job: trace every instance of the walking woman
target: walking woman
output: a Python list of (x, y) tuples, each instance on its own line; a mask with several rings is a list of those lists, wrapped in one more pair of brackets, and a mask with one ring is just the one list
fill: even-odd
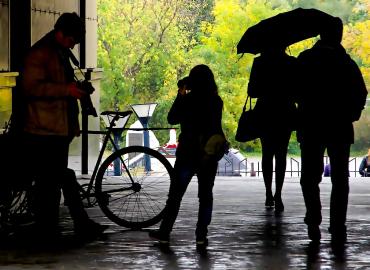
[[(287, 151), (291, 133), (295, 126), (296, 108), (294, 101), (294, 84), (295, 58), (286, 54), (284, 48), (269, 48), (262, 52), (260, 56), (254, 59), (250, 79), (248, 86), (248, 93), (250, 97), (258, 98), (255, 109), (260, 114), (262, 154), (262, 169), (266, 192), (265, 206), (269, 208), (275, 206), (275, 214), (284, 211), (284, 206), (281, 195), (283, 185), (285, 176)], [(274, 197), (272, 191), (273, 169), (273, 160), (275, 156), (275, 192)]]
[(197, 65), (190, 72), (189, 77), (179, 81), (179, 85), (178, 94), (168, 114), (168, 121), (170, 125), (180, 124), (181, 127), (176, 154), (176, 161), (174, 166), (175, 174), (175, 178), (171, 183), (169, 191), (165, 214), (159, 230), (150, 232), (150, 236), (160, 241), (161, 244), (169, 243), (171, 232), (179, 211), (182, 199), (193, 176), (196, 174), (198, 179), (198, 193), (199, 203), (198, 220), (195, 233), (197, 247), (204, 247), (208, 245), (207, 232), (211, 220), (213, 204), (213, 188), (219, 157), (208, 155), (204, 148), (208, 140), (212, 135), (219, 134), (223, 135), (222, 126), (221, 127), (223, 102), (219, 95), (213, 74), (209, 67), (205, 65)]

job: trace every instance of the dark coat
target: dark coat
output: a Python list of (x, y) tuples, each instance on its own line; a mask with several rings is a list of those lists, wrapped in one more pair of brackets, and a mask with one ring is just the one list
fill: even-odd
[(54, 31), (51, 31), (36, 43), (30, 50), (26, 57), (22, 74), (22, 88), (26, 103), (25, 116), (25, 131), (29, 133), (40, 135), (73, 136), (79, 133), (78, 115), (79, 114), (77, 100), (69, 96), (69, 92), (67, 86), (73, 79), (73, 71), (68, 59), (63, 58), (63, 49), (56, 43)]
[(360, 71), (356, 64), (345, 51), (345, 49), (339, 44), (334, 45), (318, 41), (312, 48), (301, 53), (298, 58), (300, 73), (299, 87), (300, 93), (298, 101), (300, 124), (298, 135), (299, 140), (328, 142), (353, 143), (354, 139), (354, 132), (352, 122), (358, 120), (365, 105), (367, 93), (366, 87)]
[(210, 137), (214, 134), (223, 134), (222, 127), (222, 114), (223, 102), (221, 98), (217, 95), (204, 96), (196, 95), (191, 92), (183, 96), (178, 94), (168, 114), (168, 123), (172, 125), (180, 124), (181, 127), (176, 154), (177, 159), (183, 159), (198, 162), (205, 155), (204, 148), (205, 144)]

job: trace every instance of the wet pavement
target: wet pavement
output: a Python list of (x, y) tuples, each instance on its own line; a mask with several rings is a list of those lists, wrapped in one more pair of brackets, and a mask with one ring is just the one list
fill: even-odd
[(91, 243), (80, 243), (75, 240), (72, 234), (71, 222), (64, 207), (61, 208), (64, 233), (62, 241), (54, 248), (36, 247), (30, 244), (18, 244), (2, 245), (0, 249), (0, 269), (175, 269), (370, 269), (370, 178), (352, 178), (350, 182), (351, 191), (349, 200), (348, 219), (348, 241), (343, 250), (332, 248), (330, 244), (330, 236), (327, 231), (329, 210), (330, 179), (325, 178), (320, 186), (323, 206), (322, 240), (319, 247), (310, 245), (303, 220), (305, 210), (298, 178), (287, 178), (282, 192), (286, 211), (280, 216), (275, 216), (273, 210), (266, 210), (264, 206), (264, 187), (262, 178), (228, 177), (217, 177), (214, 190), (214, 210), (213, 219), (209, 229), (209, 247), (204, 251), (196, 251), (194, 231), (197, 216), (197, 187), (195, 178), (184, 198), (181, 210), (171, 237), (171, 244), (169, 248), (160, 247), (148, 237), (148, 230), (157, 228), (156, 226), (140, 231), (131, 231), (112, 223), (104, 217), (98, 208), (88, 209), (90, 216), (102, 223), (111, 225), (104, 237)]

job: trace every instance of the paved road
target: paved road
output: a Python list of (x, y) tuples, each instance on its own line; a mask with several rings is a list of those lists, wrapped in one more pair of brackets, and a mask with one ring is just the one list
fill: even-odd
[(283, 191), (283, 200), (285, 204), (285, 212), (281, 217), (275, 217), (274, 212), (264, 209), (264, 188), (262, 178), (222, 177), (217, 179), (214, 191), (214, 213), (209, 235), (210, 244), (206, 252), (197, 252), (195, 247), (194, 230), (197, 214), (196, 180), (191, 184), (183, 202), (181, 210), (173, 233), (170, 249), (162, 249), (149, 238), (146, 231), (131, 231), (113, 224), (103, 216), (98, 208), (88, 209), (90, 215), (95, 219), (111, 225), (104, 239), (82, 245), (74, 241), (71, 232), (71, 223), (62, 207), (63, 225), (65, 232), (65, 239), (58, 247), (51, 250), (37, 249), (27, 245), (16, 245), (3, 247), (0, 251), (0, 269), (148, 269), (370, 269), (370, 179), (359, 178), (351, 179), (351, 190), (348, 217), (348, 242), (343, 253), (338, 253), (330, 247), (329, 235), (327, 231), (329, 194), (331, 189), (330, 180), (325, 178), (321, 186), (323, 206), (322, 242), (319, 248), (310, 247), (306, 234), (306, 228), (303, 222), (304, 206), (298, 179), (294, 178), (287, 179)]

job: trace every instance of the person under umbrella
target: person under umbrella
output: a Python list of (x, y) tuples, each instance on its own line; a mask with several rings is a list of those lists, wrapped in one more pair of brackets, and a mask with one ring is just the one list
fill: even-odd
[[(281, 195), (286, 169), (286, 159), (288, 146), (291, 134), (295, 127), (296, 109), (294, 101), (295, 84), (294, 82), (296, 66), (296, 58), (286, 55), (284, 47), (271, 47), (263, 51), (260, 56), (255, 58), (253, 64), (248, 87), (248, 93), (250, 97), (258, 98), (255, 109), (260, 117), (260, 136), (262, 147), (262, 169), (266, 193), (265, 207), (273, 207), (275, 204), (275, 213), (279, 213), (285, 210)], [(273, 160), (275, 158), (275, 194), (274, 197), (272, 191), (273, 169)]]

